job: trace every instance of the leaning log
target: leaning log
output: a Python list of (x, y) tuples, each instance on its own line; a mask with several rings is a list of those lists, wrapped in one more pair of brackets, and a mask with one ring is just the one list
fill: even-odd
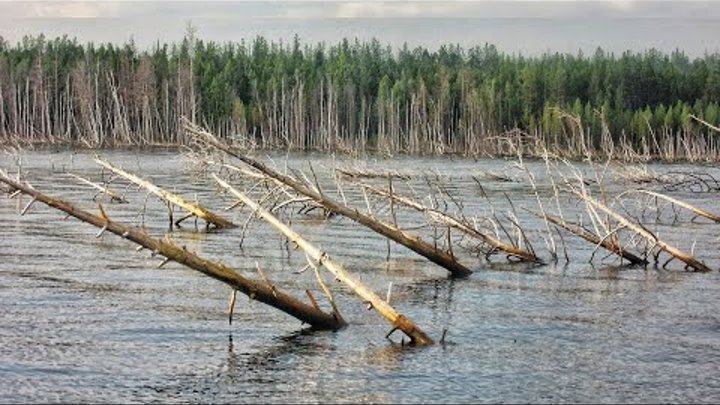
[(433, 208), (427, 207), (417, 202), (394, 193), (390, 193), (386, 191), (364, 183), (359, 183), (361, 187), (367, 189), (371, 192), (380, 196), (389, 198), (399, 203), (431, 217), (435, 221), (440, 222), (460, 231), (469, 236), (480, 240), (490, 246), (493, 250), (506, 252), (509, 255), (514, 256), (524, 261), (542, 263), (542, 260), (532, 253), (512, 245), (503, 242), (494, 236), (482, 232), (469, 226), (453, 216)]
[(673, 257), (683, 262), (689, 267), (697, 271), (708, 272), (712, 270), (694, 257), (663, 241), (647, 230), (640, 226), (632, 222), (591, 197), (579, 192), (574, 192), (581, 198), (593, 206), (601, 210), (617, 221), (621, 224), (631, 229), (639, 235), (646, 239), (649, 243), (658, 247), (669, 254)]
[[(109, 162), (96, 156), (95, 161), (102, 166), (116, 174), (121, 176), (132, 182), (144, 188), (166, 201), (176, 205), (186, 210), (191, 214), (202, 219), (218, 228), (228, 228), (235, 227), (236, 225), (220, 216), (206, 209), (198, 204), (192, 203), (177, 195), (169, 192), (159, 187), (154, 184), (135, 175), (127, 172), (113, 165)], [(175, 222), (178, 227), (181, 220)]]
[(329, 211), (342, 215), (369, 228), (374, 231), (414, 251), (448, 270), (455, 276), (468, 276), (473, 272), (455, 260), (453, 256), (448, 253), (438, 249), (419, 238), (408, 235), (395, 227), (340, 203), (313, 189), (299, 181), (276, 171), (262, 163), (247, 156), (236, 153), (226, 144), (219, 141), (210, 133), (186, 121), (186, 129), (189, 133), (194, 134), (197, 138), (237, 159), (295, 190), (298, 193), (313, 199)]
[(101, 229), (101, 233), (107, 231), (120, 236), (164, 257), (168, 260), (177, 262), (227, 284), (251, 298), (276, 308), (302, 321), (317, 329), (330, 330), (337, 330), (346, 325), (342, 319), (332, 314), (328, 314), (285, 293), (272, 286), (245, 278), (227, 266), (201, 258), (197, 255), (175, 245), (166, 240), (156, 239), (151, 237), (141, 229), (124, 225), (111, 220), (105, 215), (100, 216), (89, 213), (59, 199), (50, 197), (11, 179), (0, 173), (0, 181), (44, 204), (62, 211), (82, 221), (93, 225)]
[(109, 197), (111, 202), (128, 203), (128, 201), (121, 195), (112, 191), (106, 186), (100, 185), (78, 175), (71, 173), (66, 174), (70, 176), (85, 184), (86, 184), (98, 190), (99, 190), (99, 194), (103, 194)]
[(236, 197), (251, 209), (258, 216), (273, 226), (300, 248), (316, 263), (317, 267), (324, 267), (339, 280), (349, 286), (351, 290), (372, 306), (396, 328), (402, 331), (411, 339), (411, 343), (419, 345), (430, 345), (435, 342), (409, 319), (398, 312), (384, 300), (370, 289), (362, 284), (360, 280), (347, 271), (343, 266), (333, 261), (328, 254), (307, 241), (254, 201), (214, 174), (212, 176), (217, 183)]
[(627, 260), (632, 264), (641, 265), (648, 264), (646, 260), (623, 248), (619, 243), (609, 238), (601, 238), (578, 225), (568, 222), (563, 219), (547, 213), (543, 214), (533, 210), (527, 209), (527, 211), (540, 218), (543, 218), (557, 226), (564, 229), (581, 238), (605, 249)]
[(642, 193), (658, 198), (663, 199), (669, 202), (678, 206), (686, 209), (692, 212), (698, 216), (702, 216), (715, 222), (720, 223), (720, 216), (707, 211), (696, 207), (688, 203), (666, 195), (656, 192), (648, 190), (641, 189), (636, 192)]

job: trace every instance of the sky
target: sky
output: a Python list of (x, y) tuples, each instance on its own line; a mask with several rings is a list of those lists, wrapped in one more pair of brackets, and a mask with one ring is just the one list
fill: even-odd
[(720, 52), (720, 1), (644, 0), (547, 1), (537, 0), (490, 0), (338, 1), (275, 0), (271, 1), (65, 1), (0, 1), (0, 36), (13, 44), (26, 35), (60, 36), (65, 34), (82, 41), (123, 43), (131, 39), (141, 48), (150, 48), (156, 42), (173, 42), (183, 39), (188, 22), (195, 26), (198, 38), (223, 42), (249, 40), (261, 35), (269, 39), (289, 41), (297, 34), (302, 41), (335, 43), (342, 38), (375, 39), (397, 47), (405, 43), (411, 46), (421, 45), (433, 49), (449, 42), (467, 47), (489, 43), (508, 53), (531, 55), (547, 52), (578, 53), (593, 53), (598, 46), (615, 54), (628, 50), (639, 52), (652, 48), (668, 52), (679, 49), (694, 57), (710, 52)]

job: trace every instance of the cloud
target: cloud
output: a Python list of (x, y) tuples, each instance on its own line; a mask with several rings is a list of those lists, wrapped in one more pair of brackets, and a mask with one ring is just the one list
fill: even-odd
[[(439, 1), (435, 0), (425, 1), (356, 1), (325, 1), (307, 2), (303, 1), (285, 2), (285, 11), (283, 15), (290, 18), (327, 18), (350, 19), (387, 18), (462, 18), (483, 17), (489, 15), (496, 15), (504, 9), (510, 9), (514, 10), (522, 7), (495, 0), (487, 1)], [(516, 14), (515, 10), (511, 14)]]
[(463, 15), (465, 11), (475, 11), (480, 2), (460, 2), (456, 1), (436, 2), (421, 2), (417, 1), (405, 2), (398, 1), (376, 2), (339, 2), (336, 4), (334, 17), (339, 18), (412, 18), (438, 16), (445, 16), (450, 17)]
[(561, 0), (376, 0), (363, 1), (357, 0), (283, 0), (269, 1), (247, 0), (225, 1), (179, 1), (175, 0), (135, 1), (110, 0), (78, 1), (61, 0), (27, 1), (0, 1), (0, 20), (31, 18), (46, 19), (143, 18), (151, 15), (155, 18), (178, 18), (183, 20), (209, 18), (245, 20), (256, 18), (316, 19), (437, 18), (542, 18), (566, 17), (570, 18), (625, 17), (705, 18), (720, 16), (718, 1), (587, 0), (583, 1)]
[(101, 2), (97, 1), (93, 2), (67, 1), (44, 1), (40, 2), (31, 2), (15, 4), (13, 8), (13, 14), (20, 18), (36, 18), (43, 19), (66, 18), (85, 19), (117, 17), (123, 9), (129, 5), (121, 2)]
[(445, 0), (406, 0), (362, 1), (354, 0), (332, 1), (286, 1), (272, 1), (278, 11), (278, 17), (297, 19), (326, 19), (330, 18), (345, 19), (394, 18), (550, 18), (561, 17), (574, 18), (623, 17), (642, 18), (646, 17), (661, 18), (707, 18), (710, 14), (716, 17), (720, 14), (712, 5), (718, 1), (691, 1), (613, 0), (588, 0), (584, 1), (562, 0)]

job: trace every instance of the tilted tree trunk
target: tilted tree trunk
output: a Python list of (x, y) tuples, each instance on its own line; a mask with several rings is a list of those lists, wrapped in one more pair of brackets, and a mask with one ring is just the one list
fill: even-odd
[(637, 190), (637, 192), (649, 195), (654, 197), (663, 199), (688, 210), (692, 212), (698, 216), (702, 216), (715, 222), (720, 223), (720, 216), (707, 211), (696, 207), (688, 203), (666, 195), (648, 190)]
[(211, 134), (191, 124), (186, 122), (188, 132), (196, 136), (216, 148), (234, 157), (274, 179), (290, 187), (299, 193), (314, 200), (328, 210), (344, 216), (367, 227), (380, 234), (414, 251), (448, 270), (455, 276), (468, 276), (473, 272), (458, 262), (449, 254), (436, 248), (419, 238), (408, 235), (395, 227), (380, 221), (355, 209), (344, 205), (308, 187), (304, 184), (288, 176), (284, 175), (249, 157), (235, 153), (229, 146), (219, 141)]
[(182, 208), (194, 215), (214, 225), (219, 228), (227, 228), (236, 227), (233, 223), (225, 219), (218, 215), (211, 212), (198, 204), (192, 203), (179, 196), (169, 192), (141, 178), (114, 166), (110, 163), (98, 157), (94, 159), (98, 164), (138, 185), (143, 187), (161, 198)]
[(600, 246), (613, 253), (629, 261), (630, 263), (642, 265), (647, 264), (647, 260), (644, 259), (625, 249), (614, 240), (610, 238), (601, 238), (594, 234), (575, 224), (567, 222), (561, 218), (546, 213), (544, 214), (528, 209), (528, 211), (539, 218), (543, 218), (559, 227), (563, 228), (581, 238)]
[(650, 243), (657, 246), (675, 258), (683, 262), (689, 267), (697, 271), (708, 272), (712, 270), (694, 257), (661, 240), (644, 228), (632, 222), (591, 197), (580, 193), (575, 193), (581, 198), (596, 208), (600, 209), (621, 224), (631, 229), (644, 238)]
[(410, 337), (412, 343), (419, 345), (430, 345), (434, 343), (432, 339), (409, 319), (402, 315), (370, 289), (361, 283), (359, 279), (352, 275), (341, 265), (331, 260), (327, 253), (322, 251), (307, 241), (251, 199), (236, 190), (213, 173), (213, 178), (223, 187), (249, 207), (260, 217), (277, 229), (290, 240), (306, 252), (310, 258), (317, 262), (317, 267), (324, 267), (339, 280), (347, 285), (359, 296), (371, 305), (396, 328), (401, 330)]
[(470, 236), (481, 240), (495, 250), (499, 250), (516, 257), (524, 261), (542, 263), (542, 260), (532, 253), (512, 245), (503, 242), (494, 236), (481, 232), (476, 229), (469, 226), (453, 216), (432, 208), (427, 207), (410, 199), (398, 195), (363, 183), (359, 183), (361, 187), (365, 188), (378, 195), (389, 198), (429, 216), (435, 220), (441, 222)]
[(346, 325), (342, 319), (332, 314), (328, 314), (311, 305), (306, 304), (266, 283), (260, 283), (243, 277), (233, 270), (225, 265), (204, 259), (167, 241), (153, 238), (141, 229), (124, 225), (110, 220), (101, 210), (102, 216), (95, 215), (80, 209), (59, 199), (50, 197), (11, 179), (0, 172), (0, 181), (44, 204), (64, 212), (85, 222), (129, 240), (149, 250), (227, 284), (253, 299), (274, 307), (318, 329), (331, 330), (338, 330)]

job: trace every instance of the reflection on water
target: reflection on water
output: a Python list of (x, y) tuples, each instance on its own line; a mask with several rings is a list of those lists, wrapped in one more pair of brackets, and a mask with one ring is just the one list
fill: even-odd
[[(339, 306), (350, 327), (337, 332), (306, 331), (299, 321), (239, 295), (232, 326), (226, 321), (228, 287), (172, 262), (158, 270), (159, 259), (110, 234), (96, 239), (96, 229), (36, 204), (25, 217), (16, 214), (29, 200), (13, 201), (2, 198), (0, 204), (0, 399), (5, 402), (185, 402), (293, 403), (604, 402), (716, 402), (720, 400), (719, 273), (693, 274), (672, 263), (669, 269), (620, 266), (611, 260), (587, 264), (594, 248), (567, 235), (564, 240), (574, 262), (542, 266), (507, 263), (499, 257), (487, 262), (469, 254), (461, 258), (477, 272), (467, 279), (451, 279), (444, 271), (397, 245), (388, 242), (340, 217), (324, 222), (293, 216), (293, 225), (383, 296), (392, 282), (392, 303), (437, 339), (447, 330), (446, 344), (425, 348), (410, 348), (384, 339), (391, 326), (337, 283), (330, 283)], [(196, 231), (192, 222), (168, 234), (165, 204), (133, 188), (126, 191), (131, 204), (103, 204), (111, 219), (139, 225), (143, 222), (154, 236), (165, 236), (203, 256), (224, 262), (249, 277), (257, 278), (256, 260), (273, 283), (301, 298), (306, 288), (316, 288), (313, 272), (294, 274), (306, 261), (269, 227), (251, 221), (243, 241), (240, 229), (213, 232)], [(399, 157), (393, 161), (369, 160), (367, 166), (416, 173), (436, 172), (452, 180), (451, 192), (464, 203), (466, 214), (490, 215), (490, 211), (470, 176), (482, 169), (523, 179), (507, 161)], [(23, 167), (36, 188), (97, 211), (92, 192), (65, 175), (66, 170), (99, 181), (100, 175), (89, 152), (30, 153), (23, 157)], [(110, 160), (219, 211), (233, 202), (218, 194), (208, 179), (192, 178), (183, 161), (172, 152), (105, 152)], [(711, 268), (720, 268), (717, 225), (691, 223), (686, 217), (678, 225), (657, 225), (652, 230), (689, 251), (693, 247)], [(484, 186), (497, 212), (508, 209), (505, 191), (516, 207), (535, 204), (524, 184), (487, 182)], [(539, 253), (544, 249), (544, 225), (518, 209), (518, 216)], [(288, 163), (298, 168), (311, 159), (318, 172), (331, 169), (334, 159), (318, 155), (294, 155)], [(717, 194), (672, 194), (705, 208), (717, 210)], [(364, 207), (363, 194), (344, 183), (344, 194)], [(422, 217), (404, 212), (398, 219), (409, 226), (423, 224)], [(235, 223), (244, 223), (248, 210), (227, 213)], [(530, 162), (542, 190), (542, 163)], [(653, 167), (657, 172), (684, 170), (683, 165)], [(412, 190), (397, 182), (398, 193), (423, 189), (415, 183)], [(14, 160), (2, 156), (0, 167), (9, 169)], [(336, 158), (340, 165), (360, 164)], [(123, 182), (114, 181), (114, 188), (124, 190)], [(144, 217), (137, 213), (147, 203)]]

